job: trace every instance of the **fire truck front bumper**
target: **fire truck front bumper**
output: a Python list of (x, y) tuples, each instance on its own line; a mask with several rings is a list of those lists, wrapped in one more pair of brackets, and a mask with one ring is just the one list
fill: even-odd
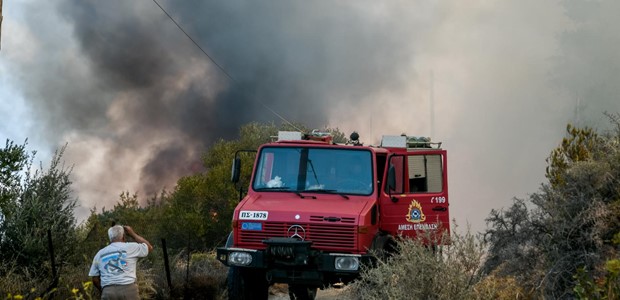
[(262, 242), (268, 246), (263, 250), (240, 248), (217, 248), (217, 257), (223, 264), (230, 266), (259, 269), (264, 269), (267, 277), (271, 282), (300, 284), (320, 286), (331, 284), (351, 281), (358, 277), (362, 265), (370, 265), (376, 260), (373, 256), (366, 254), (353, 254), (321, 251), (311, 248), (312, 241), (301, 241), (289, 238), (272, 238)]

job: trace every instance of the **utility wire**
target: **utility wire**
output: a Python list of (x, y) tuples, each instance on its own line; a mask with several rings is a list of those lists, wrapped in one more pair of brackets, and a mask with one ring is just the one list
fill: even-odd
[(216, 62), (199, 44), (185, 31), (159, 3), (155, 0), (153, 0), (154, 2), (168, 17), (189, 39), (215, 64), (227, 77), (236, 82), (236, 81), (231, 75), (227, 73), (225, 69)]
[[(234, 78), (219, 64), (185, 31), (174, 19), (156, 0), (152, 0), (163, 12), (188, 38), (192, 41), (195, 46), (199, 48), (204, 55), (208, 57), (210, 61), (214, 64), (231, 80), (236, 83), (240, 83)], [(265, 108), (298, 131), (303, 132), (298, 128), (292, 123), (276, 112), (259, 99), (257, 99), (260, 104)]]

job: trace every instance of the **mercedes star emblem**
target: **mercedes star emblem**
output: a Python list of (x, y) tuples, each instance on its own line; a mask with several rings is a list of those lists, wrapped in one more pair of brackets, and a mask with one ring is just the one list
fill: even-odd
[(287, 235), (291, 238), (296, 238), (302, 241), (305, 240), (306, 234), (305, 230), (302, 226), (298, 225), (292, 225), (294, 226), (290, 226), (287, 231)]

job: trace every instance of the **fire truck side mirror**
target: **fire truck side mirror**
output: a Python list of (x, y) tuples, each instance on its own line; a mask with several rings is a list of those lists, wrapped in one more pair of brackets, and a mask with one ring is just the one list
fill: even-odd
[(237, 183), (239, 180), (241, 168), (241, 160), (239, 157), (235, 157), (233, 160), (232, 165), (231, 176), (231, 180), (233, 183)]
[(392, 164), (388, 170), (388, 176), (387, 180), (388, 194), (392, 202), (397, 203), (395, 202), (399, 202), (397, 197), (392, 197), (392, 192), (396, 190), (396, 171), (394, 166)]
[(396, 189), (396, 176), (395, 172), (396, 172), (395, 168), (393, 165), (389, 167), (387, 181), (388, 190), (388, 194), (389, 194)]

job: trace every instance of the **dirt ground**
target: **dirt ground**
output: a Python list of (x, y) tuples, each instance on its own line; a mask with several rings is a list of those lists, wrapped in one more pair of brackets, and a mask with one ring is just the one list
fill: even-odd
[[(341, 295), (346, 288), (342, 289), (337, 289), (331, 288), (323, 290), (318, 290), (316, 300), (333, 300), (342, 299)], [(270, 293), (274, 293), (269, 296), (269, 300), (289, 300), (288, 289), (286, 285), (281, 286), (277, 287), (271, 289)]]

